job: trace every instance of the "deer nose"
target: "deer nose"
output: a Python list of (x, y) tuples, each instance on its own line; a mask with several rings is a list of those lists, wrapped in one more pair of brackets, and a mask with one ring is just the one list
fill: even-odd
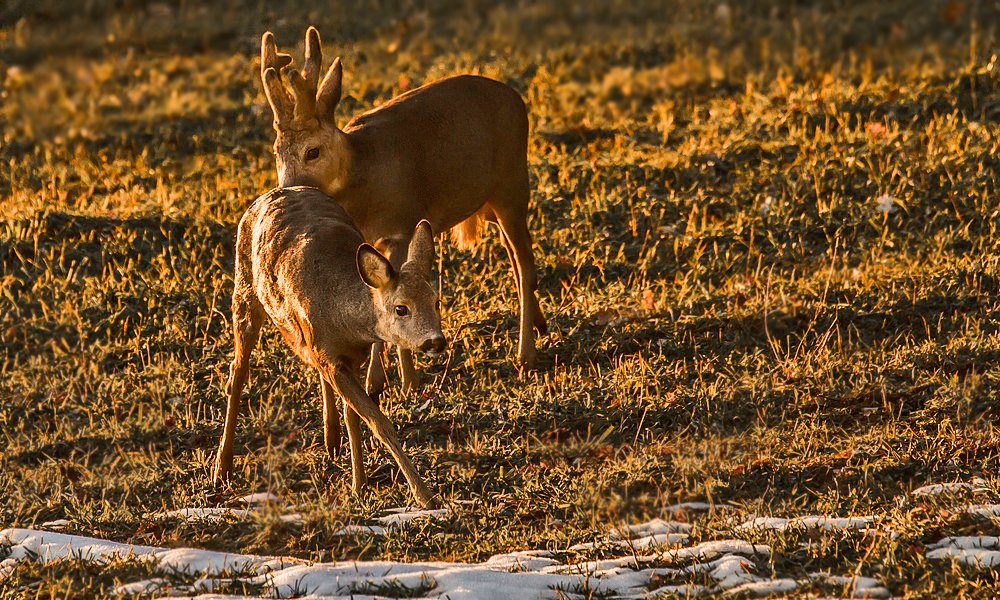
[(419, 348), (421, 351), (431, 355), (439, 354), (445, 350), (447, 346), (447, 341), (443, 335), (438, 334), (428, 338), (422, 342)]

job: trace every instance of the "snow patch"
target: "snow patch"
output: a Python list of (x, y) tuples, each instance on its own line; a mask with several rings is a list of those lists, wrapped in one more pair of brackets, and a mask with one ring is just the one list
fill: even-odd
[(994, 504), (990, 505), (972, 505), (966, 506), (963, 510), (964, 512), (987, 519), (1000, 518), (1000, 504)]
[(937, 484), (926, 485), (911, 491), (912, 496), (925, 497), (931, 497), (948, 494), (955, 494), (973, 491), (973, 485), (968, 483), (943, 483)]
[(767, 517), (759, 517), (752, 519), (737, 526), (737, 530), (761, 531), (766, 530), (783, 531), (794, 528), (813, 529), (828, 531), (839, 530), (851, 530), (866, 529), (876, 518), (872, 516), (848, 517), (844, 518), (821, 516), (808, 516), (793, 518)]
[(155, 515), (157, 519), (175, 518), (186, 521), (217, 521), (229, 518), (241, 519), (245, 519), (257, 510), (250, 507), (239, 509), (224, 507), (207, 507), (205, 508), (182, 508), (169, 511)]
[(273, 503), (281, 503), (281, 497), (275, 494), (268, 492), (257, 492), (244, 496), (239, 499), (242, 503), (250, 505), (257, 505)]
[(740, 510), (733, 506), (723, 503), (719, 504), (697, 501), (689, 501), (665, 507), (664, 511), (668, 513), (687, 512), (710, 512), (714, 510), (731, 511)]

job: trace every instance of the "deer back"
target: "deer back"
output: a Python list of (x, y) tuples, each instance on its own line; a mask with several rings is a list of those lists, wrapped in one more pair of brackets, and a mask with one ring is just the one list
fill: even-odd
[(294, 187), (274, 189), (258, 198), (246, 212), (241, 223), (241, 235), (245, 230), (251, 234), (250, 248), (254, 291), (266, 312), (298, 356), (306, 363), (316, 367), (318, 357), (332, 361), (341, 355), (362, 361), (375, 337), (371, 293), (359, 276), (356, 263), (357, 248), (363, 243), (363, 237), (345, 210), (316, 188)]
[(435, 231), (445, 231), (474, 214), (505, 179), (512, 179), (523, 166), (527, 148), (528, 122), (525, 105), (519, 94), (504, 84), (479, 76), (457, 76), (434, 82), (402, 95), (350, 121), (343, 129), (353, 153), (351, 178), (357, 185), (347, 187), (336, 197), (354, 217), (368, 239), (377, 239), (385, 235), (371, 235), (369, 230), (385, 227), (379, 220), (393, 220), (389, 225), (407, 234), (421, 218), (427, 219)]

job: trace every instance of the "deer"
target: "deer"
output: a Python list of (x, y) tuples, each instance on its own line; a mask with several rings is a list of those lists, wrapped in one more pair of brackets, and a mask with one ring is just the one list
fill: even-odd
[(250, 357), (267, 315), (298, 358), (319, 373), (322, 384), (324, 443), (331, 458), (340, 457), (340, 436), (337, 396), (342, 402), (351, 454), (353, 488), (358, 494), (367, 486), (360, 423), (362, 419), (397, 462), (416, 499), (427, 508), (439, 505), (401, 446), (394, 428), (359, 380), (359, 371), (377, 340), (435, 355), (445, 351), (447, 343), (441, 329), (439, 300), (429, 281), (434, 259), (434, 244), (431, 226), (426, 220), (417, 223), (409, 241), (405, 259), (398, 268), (366, 241), (344, 208), (314, 187), (276, 188), (258, 197), (242, 216), (237, 233), (232, 316), (235, 350), (226, 386), (227, 405), (224, 429), (214, 463), (213, 481), (217, 486), (229, 478), (233, 467), (234, 441), (243, 388), (248, 378)]
[[(531, 196), (527, 160), (528, 122), (526, 105), (518, 92), (506, 85), (484, 77), (467, 75), (446, 78), (418, 87), (350, 120), (342, 129), (337, 126), (334, 112), (342, 96), (343, 66), (337, 56), (320, 82), (322, 55), (320, 36), (315, 27), (309, 27), (305, 37), (305, 59), (302, 72), (292, 68), (287, 74), (291, 93), (285, 86), (280, 73), (293, 62), (291, 56), (278, 52), (272, 32), (263, 33), (261, 49), (261, 80), (272, 111), (276, 138), (273, 146), (279, 186), (306, 185), (317, 187), (347, 209), (368, 242), (381, 250), (395, 267), (402, 263), (414, 224), (425, 219), (437, 233), (449, 230), (460, 249), (474, 248), (487, 221), (496, 225), (513, 267), (520, 308), (517, 360), (521, 368), (530, 368), (536, 361), (535, 332), (545, 335), (547, 326), (536, 295), (538, 282), (527, 218)], [(416, 385), (417, 377), (410, 351), (399, 347), (399, 364), (404, 392)], [(383, 346), (374, 345), (368, 372), (369, 387), (384, 384), (386, 374), (379, 358)]]

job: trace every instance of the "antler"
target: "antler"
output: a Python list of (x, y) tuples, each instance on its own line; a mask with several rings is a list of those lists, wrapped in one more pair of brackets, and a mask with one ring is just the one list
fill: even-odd
[[(342, 68), (339, 59), (335, 59), (321, 85), (320, 80), (322, 60), (321, 42), (318, 30), (311, 25), (305, 35), (305, 63), (302, 72), (292, 69), (288, 74), (292, 94), (289, 95), (281, 80), (280, 71), (293, 61), (289, 55), (277, 52), (273, 34), (269, 31), (263, 35), (261, 49), (261, 73), (266, 93), (275, 115), (275, 128), (282, 127), (293, 121), (307, 121), (317, 116), (317, 107), (321, 118), (331, 118), (341, 95)], [(268, 76), (268, 71), (273, 71), (273, 76)]]
[(270, 67), (263, 72), (263, 81), (265, 93), (272, 108), (274, 115), (274, 124), (276, 129), (288, 124), (294, 119), (294, 101), (289, 95), (281, 81), (277, 71), (274, 68)]
[(288, 94), (281, 81), (279, 73), (281, 69), (291, 64), (292, 60), (290, 55), (277, 52), (272, 32), (267, 32), (262, 35), (261, 50), (261, 76), (265, 92), (274, 114), (274, 123), (276, 128), (286, 124), (292, 120), (293, 116), (294, 102)]
[(322, 55), (320, 37), (316, 27), (310, 26), (307, 30), (305, 38), (305, 63), (303, 71), (293, 70), (289, 72), (289, 79), (295, 99), (294, 115), (296, 119), (307, 120), (316, 117), (316, 102)]
[(278, 53), (272, 32), (268, 31), (262, 35), (261, 50), (261, 76), (263, 77), (265, 71), (269, 68), (273, 68), (278, 72), (285, 67), (292, 63), (292, 58), (289, 54)]

